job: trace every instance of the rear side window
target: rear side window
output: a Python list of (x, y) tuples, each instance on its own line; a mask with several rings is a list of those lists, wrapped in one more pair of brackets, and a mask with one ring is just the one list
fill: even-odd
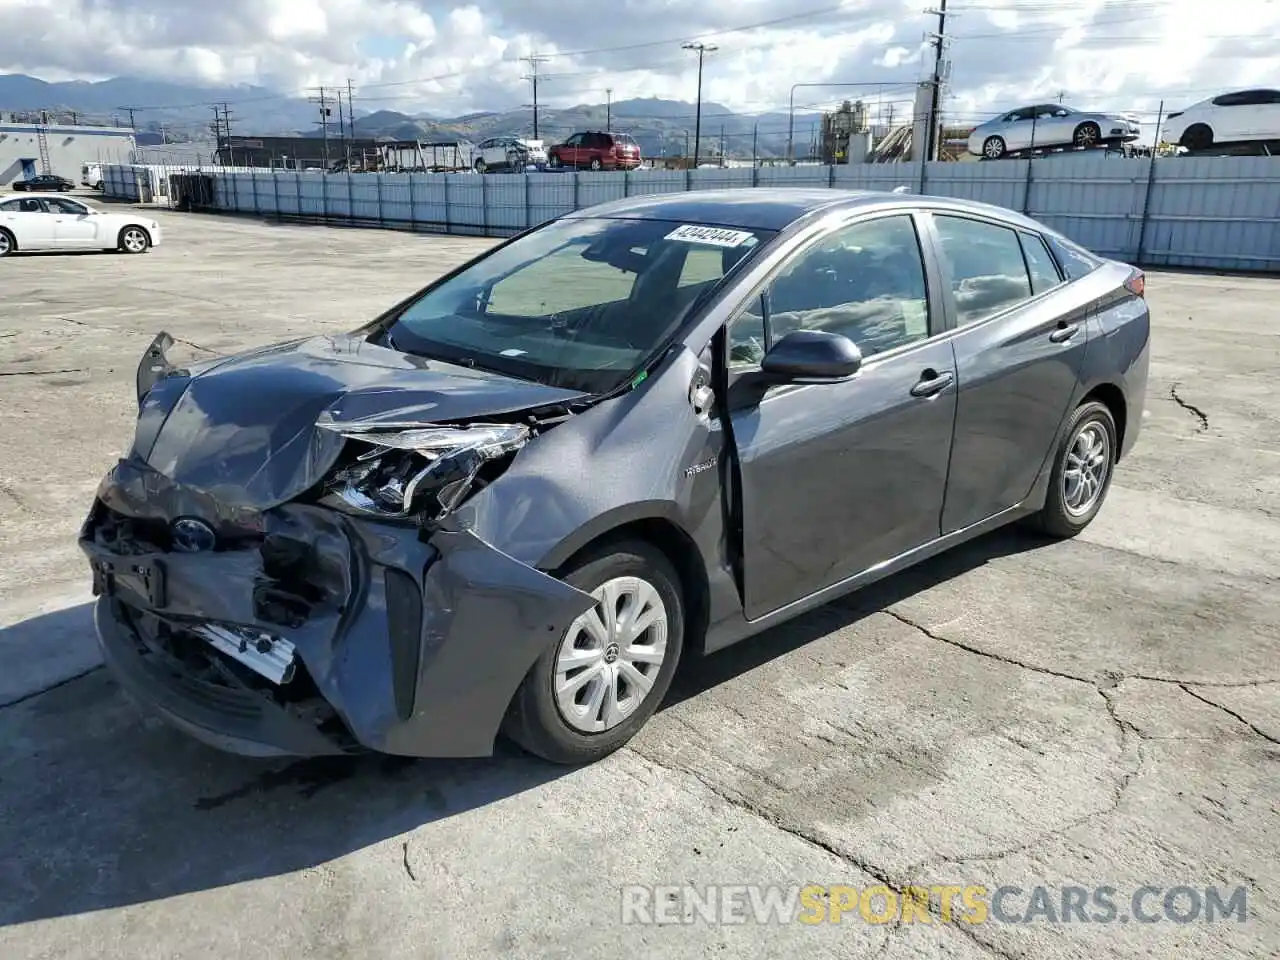
[(1048, 243), (1052, 251), (1068, 280), (1073, 281), (1088, 275), (1101, 266), (1102, 261), (1078, 246), (1055, 237), (1048, 237)]
[(1041, 238), (1033, 234), (1021, 233), (1020, 235), (1033, 293), (1037, 295), (1061, 284), (1062, 280), (1053, 259)]
[(1017, 233), (1012, 229), (976, 220), (935, 214), (934, 219), (958, 314), (957, 321), (961, 325), (987, 318), (1031, 297), (1032, 288)]

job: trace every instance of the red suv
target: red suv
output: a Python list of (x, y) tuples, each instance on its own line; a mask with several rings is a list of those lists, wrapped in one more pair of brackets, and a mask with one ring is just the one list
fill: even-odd
[(624, 134), (597, 132), (582, 132), (573, 134), (563, 143), (549, 147), (548, 154), (551, 165), (596, 170), (620, 169), (624, 170), (638, 168), (641, 163), (641, 153), (638, 145), (634, 139)]

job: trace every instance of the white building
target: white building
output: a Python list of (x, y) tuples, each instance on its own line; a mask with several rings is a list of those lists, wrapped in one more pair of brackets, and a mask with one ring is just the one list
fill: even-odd
[(129, 163), (135, 146), (134, 131), (128, 128), (59, 124), (40, 124), (17, 120), (7, 113), (0, 113), (0, 188), (45, 171), (45, 157), (49, 172), (79, 182), (84, 164), (103, 163)]

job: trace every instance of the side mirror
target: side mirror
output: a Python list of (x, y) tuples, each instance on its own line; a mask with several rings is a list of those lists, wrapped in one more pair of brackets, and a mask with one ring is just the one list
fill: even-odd
[(796, 330), (777, 341), (762, 360), (761, 371), (770, 379), (777, 382), (810, 383), (837, 382), (851, 378), (860, 368), (862, 361), (860, 350), (852, 340), (840, 334), (817, 330)]

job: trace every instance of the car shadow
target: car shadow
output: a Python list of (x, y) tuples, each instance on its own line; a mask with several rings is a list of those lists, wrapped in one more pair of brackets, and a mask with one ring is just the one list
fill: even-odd
[[(414, 760), (373, 755), (288, 762), (249, 760), (212, 751), (146, 715), (126, 699), (104, 669), (96, 669), (0, 709), (0, 850), (0, 926), (121, 907), (313, 868), (416, 829), (540, 787), (571, 771), (529, 757), (502, 741), (494, 758), (474, 760)], [(989, 535), (825, 608), (706, 658), (689, 661), (681, 671), (664, 710), (897, 601), (994, 559), (1038, 546), (1042, 542), (1012, 530)], [(61, 624), (84, 624), (84, 605), (11, 628), (58, 637)], [(2, 650), (10, 631), (0, 630)]]

